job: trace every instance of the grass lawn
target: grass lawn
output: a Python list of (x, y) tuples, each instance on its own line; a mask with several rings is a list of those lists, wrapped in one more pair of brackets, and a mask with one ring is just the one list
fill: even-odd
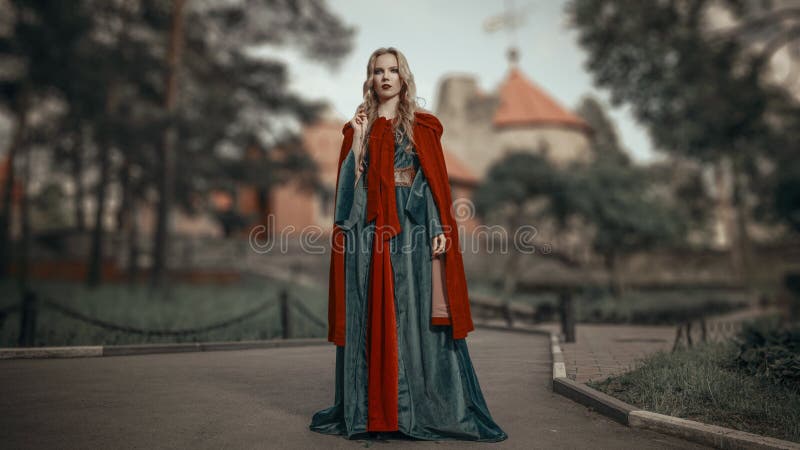
[[(236, 317), (258, 306), (267, 299), (277, 299), (279, 291), (284, 287), (289, 287), (290, 299), (299, 299), (320, 319), (325, 321), (327, 317), (327, 292), (301, 287), (257, 277), (247, 277), (242, 282), (226, 285), (190, 284), (177, 284), (164, 296), (151, 294), (147, 286), (129, 286), (125, 284), (107, 284), (92, 290), (78, 283), (46, 281), (36, 281), (33, 287), (35, 291), (91, 317), (116, 324), (143, 329), (172, 330), (203, 327)], [(281, 332), (278, 307), (271, 307), (228, 327), (197, 334), (172, 337), (149, 336), (110, 330), (69, 317), (45, 307), (40, 307), (37, 319), (36, 346), (95, 345), (183, 342), (233, 341), (276, 338)], [(13, 311), (0, 324), (0, 347), (15, 347), (18, 339), (20, 314)], [(293, 337), (324, 337), (327, 330), (307, 320), (292, 307)], [(15, 281), (2, 281), (0, 285), (0, 309), (20, 301)]]
[(630, 372), (601, 381), (587, 383), (592, 387), (645, 410), (787, 440), (800, 442), (800, 386), (789, 388), (728, 368), (729, 361), (733, 361), (736, 354), (735, 343), (714, 343), (672, 353), (662, 351), (646, 358), (642, 366)]

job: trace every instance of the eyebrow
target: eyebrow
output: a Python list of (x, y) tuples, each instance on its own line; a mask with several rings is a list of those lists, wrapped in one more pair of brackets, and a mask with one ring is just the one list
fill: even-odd
[[(387, 67), (390, 69), (396, 69), (400, 67), (396, 65), (394, 66)], [(375, 70), (381, 69), (384, 67), (377, 66), (376, 65)]]

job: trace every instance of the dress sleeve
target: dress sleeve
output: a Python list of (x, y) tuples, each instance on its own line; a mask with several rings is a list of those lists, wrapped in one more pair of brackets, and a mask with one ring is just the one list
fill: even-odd
[(416, 171), (410, 194), (405, 207), (407, 213), (416, 225), (424, 226), (426, 230), (426, 235), (429, 240), (438, 234), (442, 232), (441, 222), (436, 204), (429, 186), (421, 168)]
[(438, 209), (433, 197), (432, 193), (428, 184), (426, 183), (424, 188), (426, 201), (428, 232), (428, 237), (429, 241), (442, 232), (442, 227)]
[(336, 188), (336, 201), (334, 213), (334, 223), (341, 226), (350, 216), (353, 204), (355, 187), (354, 188), (355, 178), (355, 156), (352, 147), (341, 166), (338, 180), (338, 185)]

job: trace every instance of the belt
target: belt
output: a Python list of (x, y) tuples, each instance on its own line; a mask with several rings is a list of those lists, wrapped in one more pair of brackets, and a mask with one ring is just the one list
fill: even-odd
[[(394, 178), (395, 186), (405, 186), (409, 187), (413, 185), (413, 181), (415, 177), (416, 170), (413, 164), (406, 167), (398, 167), (394, 168)], [(363, 179), (362, 188), (367, 189), (366, 178), (362, 174)]]

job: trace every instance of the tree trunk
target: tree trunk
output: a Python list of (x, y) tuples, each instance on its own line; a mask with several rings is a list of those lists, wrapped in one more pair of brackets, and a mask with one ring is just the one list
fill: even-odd
[[(160, 172), (158, 176), (159, 201), (157, 211), (157, 221), (153, 246), (153, 263), (151, 277), (151, 288), (163, 287), (166, 277), (166, 260), (168, 253), (168, 238), (170, 214), (172, 207), (174, 184), (176, 131), (174, 124), (170, 123), (166, 128), (164, 132), (160, 157)], [(174, 0), (165, 83), (165, 108), (171, 119), (176, 106), (177, 94), (177, 72), (180, 64), (183, 42), (183, 8), (186, 0)]]
[(23, 168), (23, 186), (21, 196), (20, 212), (21, 216), (21, 235), (18, 276), (20, 291), (24, 297), (29, 290), (28, 288), (29, 282), (29, 266), (31, 239), (30, 210), (30, 201), (28, 189), (30, 185), (31, 165), (32, 150), (29, 145), (26, 149)]
[(9, 265), (11, 258), (11, 246), (12, 242), (10, 230), (14, 215), (13, 194), (15, 183), (15, 166), (16, 158), (23, 144), (25, 134), (27, 130), (27, 112), (23, 102), (20, 102), (15, 112), (17, 122), (17, 126), (10, 146), (7, 153), (6, 169), (7, 169), (3, 190), (2, 203), (0, 213), (0, 279), (8, 276), (10, 269)]
[(612, 251), (604, 254), (605, 264), (609, 279), (608, 287), (611, 294), (615, 299), (619, 299), (623, 293), (623, 287), (620, 273), (619, 272), (619, 257), (617, 252)]
[(139, 267), (138, 268), (139, 249), (139, 231), (137, 219), (137, 202), (135, 198), (132, 198), (130, 204), (131, 213), (127, 215), (128, 240), (128, 256), (127, 261), (128, 265), (127, 270), (127, 277), (130, 283), (137, 282)]
[(103, 217), (105, 212), (106, 196), (106, 189), (109, 177), (109, 155), (110, 151), (109, 147), (109, 143), (104, 140), (100, 143), (99, 149), (100, 153), (100, 178), (97, 184), (95, 193), (96, 203), (94, 222), (91, 245), (89, 268), (87, 276), (87, 285), (91, 287), (95, 287), (99, 285), (102, 280), (103, 233)]
[(123, 166), (120, 173), (120, 185), (121, 197), (120, 206), (117, 211), (116, 220), (116, 231), (120, 236), (125, 229), (131, 212), (130, 210), (131, 198), (131, 172), (129, 159), (123, 155)]
[(83, 127), (80, 125), (77, 133), (78, 137), (76, 144), (72, 152), (72, 175), (75, 186), (75, 206), (74, 210), (76, 229), (82, 232), (86, 230), (85, 219), (85, 211), (84, 206), (85, 192), (83, 182), (83, 171), (84, 173), (83, 160), (84, 148)]
[(750, 249), (751, 245), (749, 234), (747, 230), (747, 207), (745, 199), (745, 188), (742, 177), (743, 177), (741, 166), (737, 158), (733, 157), (733, 171), (732, 175), (733, 199), (733, 204), (736, 214), (736, 241), (734, 247), (734, 255), (740, 281), (749, 289), (752, 282), (752, 261)]
[(508, 327), (513, 327), (513, 318), (511, 312), (511, 303), (513, 294), (516, 292), (519, 279), (519, 267), (520, 253), (515, 246), (514, 236), (516, 231), (519, 227), (519, 223), (516, 219), (522, 211), (522, 206), (517, 209), (518, 214), (513, 215), (510, 221), (509, 240), (509, 255), (506, 261), (503, 280), (503, 287), (501, 293), (501, 300), (504, 307), (506, 323)]
[[(113, 131), (103, 128), (98, 133), (99, 166), (100, 176), (95, 192), (96, 204), (94, 222), (91, 245), (89, 267), (87, 275), (87, 285), (92, 288), (97, 286), (102, 282), (103, 252), (103, 219), (106, 209), (106, 192), (110, 177), (110, 166), (111, 140), (108, 134)], [(117, 108), (117, 89), (113, 82), (107, 93), (105, 111), (107, 115), (113, 115)], [(100, 126), (107, 127), (106, 123)]]
[(269, 219), (273, 206), (271, 201), (270, 188), (259, 188), (257, 194), (260, 222), (259, 224), (265, 226), (265, 235), (267, 239), (272, 239), (274, 231), (271, 227), (272, 223)]
[(29, 276), (31, 239), (29, 185), (30, 187), (32, 150), (29, 145), (26, 149), (23, 170), (23, 184), (20, 209), (21, 217), (21, 236), (20, 251), (18, 259), (18, 283), (21, 300), (20, 323), (20, 334), (18, 340), (18, 346), (34, 346), (36, 338), (37, 303), (34, 295), (30, 288)]

